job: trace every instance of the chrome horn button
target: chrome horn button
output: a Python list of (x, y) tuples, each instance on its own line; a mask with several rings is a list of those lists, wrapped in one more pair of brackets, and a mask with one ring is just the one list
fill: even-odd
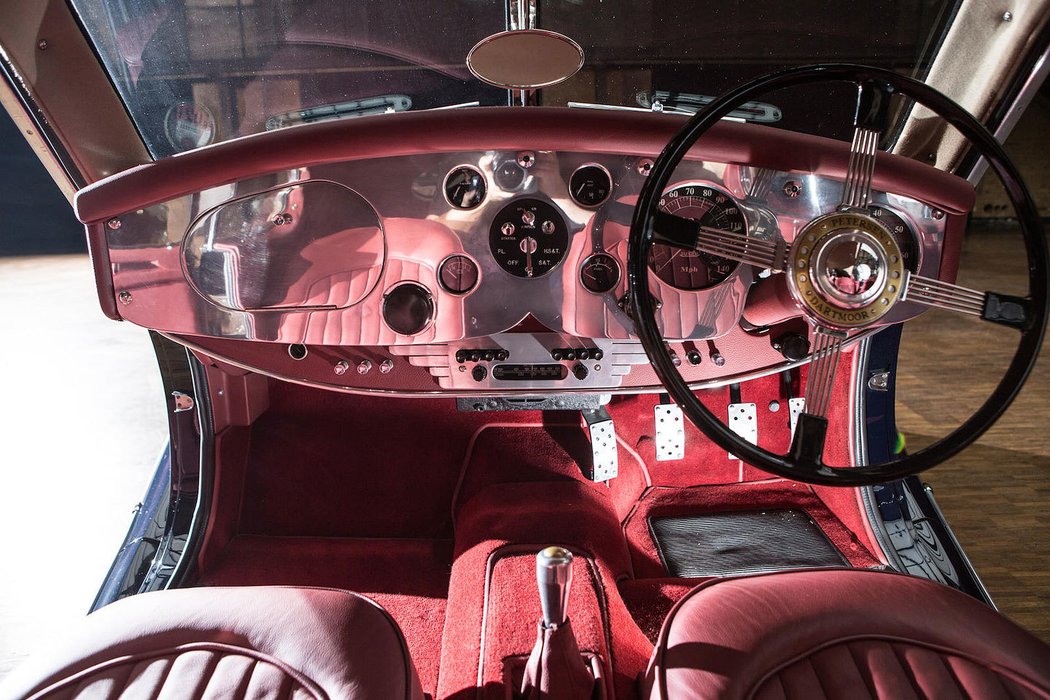
[(859, 230), (853, 230), (825, 238), (822, 245), (811, 258), (810, 273), (824, 296), (851, 309), (863, 305), (882, 292), (886, 284), (886, 251), (870, 236)]
[(801, 230), (793, 242), (789, 255), (788, 277), (790, 290), (797, 304), (815, 321), (826, 326), (843, 330), (868, 326), (886, 314), (898, 300), (903, 286), (905, 269), (900, 249), (895, 239), (881, 223), (865, 213), (851, 210), (834, 212), (816, 219)]

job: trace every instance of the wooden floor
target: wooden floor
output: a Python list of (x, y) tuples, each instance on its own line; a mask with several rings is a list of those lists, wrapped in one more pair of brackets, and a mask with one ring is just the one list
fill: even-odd
[[(1050, 355), (1045, 341), (1042, 356), (1023, 391), (1003, 418), (968, 451), (924, 475), (946, 517), (1000, 610), (1050, 643)], [(898, 381), (898, 422), (912, 450), (927, 444), (961, 423), (989, 393), (1016, 346), (1016, 332), (945, 312), (931, 312), (905, 327)], [(973, 288), (1024, 294), (1026, 287), (1019, 238), (1014, 230), (990, 228), (972, 231), (968, 238), (959, 282)]]

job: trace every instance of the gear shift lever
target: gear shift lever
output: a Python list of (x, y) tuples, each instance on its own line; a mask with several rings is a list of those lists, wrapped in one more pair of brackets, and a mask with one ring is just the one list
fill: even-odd
[(580, 652), (568, 614), (568, 598), (572, 580), (573, 554), (564, 547), (550, 546), (540, 551), (536, 558), (536, 572), (543, 617), (538, 626), (538, 637), (523, 674), (520, 696), (526, 700), (592, 700), (596, 684), (595, 678)]
[(536, 564), (537, 583), (539, 590), (543, 614), (543, 626), (550, 628), (564, 624), (568, 616), (568, 598), (572, 577), (572, 568), (573, 554), (568, 550), (554, 545), (541, 550), (537, 555)]

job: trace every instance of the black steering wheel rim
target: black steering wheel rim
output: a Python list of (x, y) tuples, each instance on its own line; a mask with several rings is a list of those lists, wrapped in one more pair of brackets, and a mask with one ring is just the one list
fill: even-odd
[[(684, 414), (716, 444), (747, 462), (772, 474), (809, 483), (840, 486), (861, 486), (885, 482), (924, 471), (952, 457), (982, 435), (1006, 410), (1025, 382), (1037, 358), (1046, 327), (1050, 280), (1046, 241), (1038, 210), (1017, 170), (993, 135), (962, 107), (925, 83), (878, 68), (848, 64), (820, 64), (784, 70), (757, 78), (720, 97), (689, 119), (658, 156), (640, 193), (632, 221), (628, 248), (627, 277), (637, 334), (654, 369), (671, 398), (682, 408)], [(739, 105), (772, 90), (825, 81), (861, 82), (876, 79), (941, 116), (974, 145), (1004, 186), (1017, 215), (1026, 249), (1029, 284), (1028, 303), (1029, 315), (1012, 360), (996, 388), (973, 415), (952, 432), (922, 450), (883, 464), (848, 467), (834, 467), (775, 454), (742, 439), (702, 404), (673, 363), (657, 326), (655, 302), (649, 293), (648, 253), (653, 241), (653, 224), (659, 200), (677, 166), (705, 132)]]

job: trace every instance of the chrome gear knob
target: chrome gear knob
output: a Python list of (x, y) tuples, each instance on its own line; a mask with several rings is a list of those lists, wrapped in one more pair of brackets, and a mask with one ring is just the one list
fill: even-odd
[(563, 547), (551, 546), (540, 551), (537, 555), (536, 565), (537, 581), (543, 613), (543, 624), (547, 627), (556, 627), (565, 623), (568, 616), (567, 604), (572, 577), (572, 568), (573, 554)]

